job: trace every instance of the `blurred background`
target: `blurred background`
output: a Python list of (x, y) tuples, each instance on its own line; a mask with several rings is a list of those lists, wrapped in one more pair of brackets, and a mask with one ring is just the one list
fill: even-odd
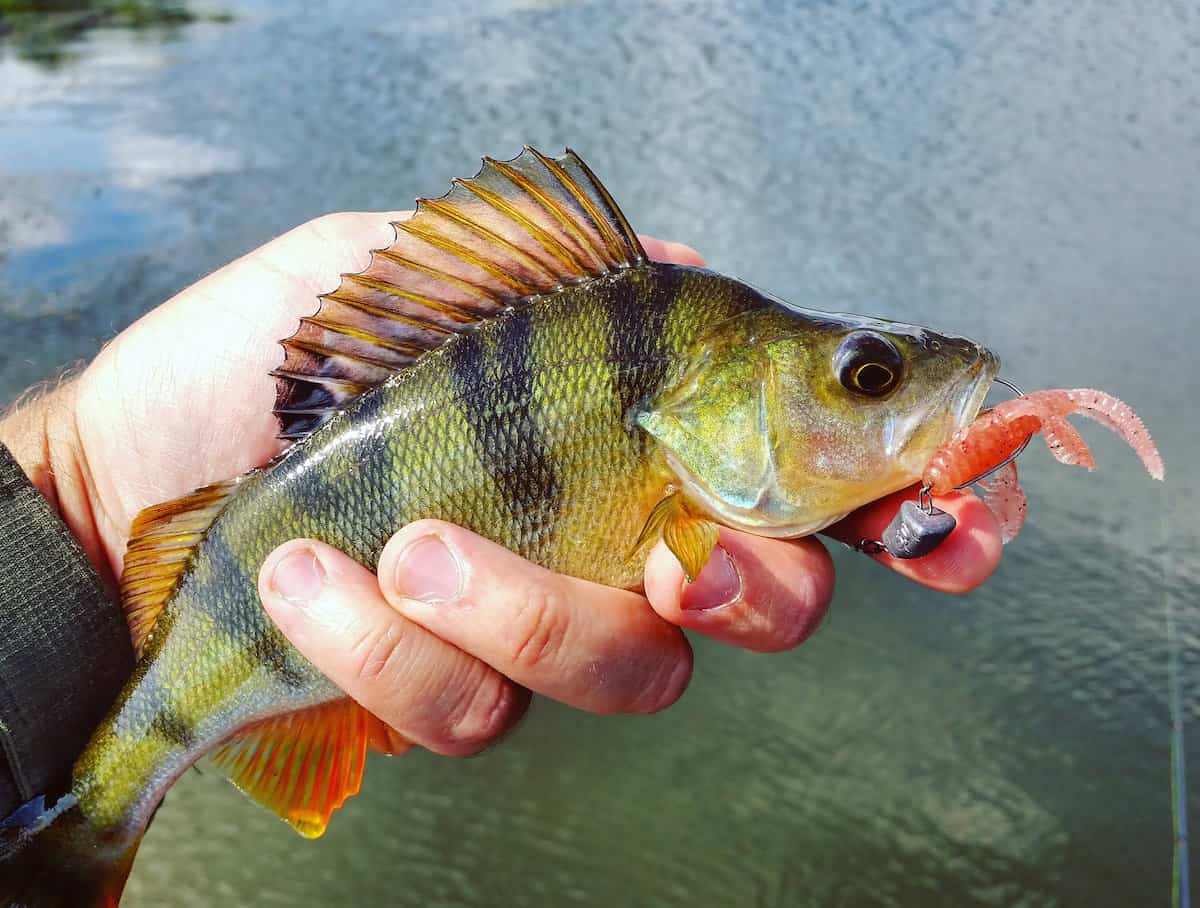
[(476, 170), (481, 153), (510, 158), (528, 141), (551, 153), (570, 143), (605, 181), (637, 229), (694, 244), (713, 266), (803, 306), (880, 315), (972, 336), (1002, 354), (1005, 376), (1027, 388), (1097, 386), (1122, 396), (1144, 416), (1168, 463), (1168, 484), (1154, 484), (1116, 438), (1085, 424), (1101, 473), (1059, 468), (1038, 443), (1021, 459), (1031, 521), (985, 589), (957, 599), (916, 588), (853, 553), (838, 551), (839, 587), (829, 620), (812, 641), (789, 655), (753, 656), (697, 640), (697, 678), (680, 705), (655, 718), (596, 718), (538, 701), (520, 729), (489, 755), (461, 762), (420, 754), (370, 764), (363, 793), (340, 812), (324, 840), (308, 844), (212, 774), (190, 773), (169, 795), (139, 855), (126, 905), (214, 905), (1115, 906), (1179, 904), (1176, 827), (1200, 806), (1200, 563), (1197, 558), (1200, 229), (1200, 9), (1188, 2), (872, 2), (718, 3), (515, 0), (455, 4), (233, 0), (169, 3), (0, 0), (0, 403), (95, 350), (132, 320), (201, 276), (296, 224), (328, 211), (399, 209)]

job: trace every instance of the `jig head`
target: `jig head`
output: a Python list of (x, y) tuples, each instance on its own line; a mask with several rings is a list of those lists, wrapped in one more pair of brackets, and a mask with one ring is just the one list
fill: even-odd
[[(937, 548), (956, 527), (956, 518), (934, 505), (930, 487), (926, 485), (920, 489), (917, 501), (907, 500), (902, 503), (896, 515), (882, 534), (882, 540), (862, 539), (853, 549), (872, 555), (886, 553), (898, 559), (913, 559), (923, 557)], [(1000, 462), (984, 472), (954, 487), (955, 491), (963, 489), (985, 479), (1011, 462), (1024, 451), (1033, 436), (1029, 435), (1021, 445)], [(1024, 394), (1016, 386), (1001, 378), (995, 378), (994, 382), (1003, 385), (1019, 397)]]

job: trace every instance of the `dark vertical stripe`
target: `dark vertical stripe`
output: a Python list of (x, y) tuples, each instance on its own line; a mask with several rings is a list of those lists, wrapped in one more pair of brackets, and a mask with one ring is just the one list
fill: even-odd
[(292, 690), (302, 689), (309, 682), (309, 676), (297, 665), (283, 636), (272, 627), (262, 632), (246, 642), (254, 657), (254, 661), (266, 666), (280, 683)]
[(201, 545), (203, 549), (203, 556), (209, 563), (209, 577), (207, 585), (218, 598), (232, 602), (239, 601), (239, 593), (247, 587), (256, 588), (255, 579), (250, 577), (235, 552), (231, 540), (226, 537), (230, 526), (229, 522), (216, 522), (208, 529)]
[[(512, 527), (536, 527), (548, 530), (561, 502), (562, 488), (540, 421), (533, 390), (537, 367), (532, 354), (536, 317), (532, 307), (511, 312), (496, 323), (494, 331), (465, 337), (449, 351), (448, 360), (462, 412), (473, 429), (478, 458), (487, 466), (502, 499), (507, 503)], [(531, 540), (533, 557), (537, 558), (540, 540)]]
[(151, 723), (151, 731), (178, 748), (186, 750), (191, 749), (197, 741), (195, 731), (186, 720), (169, 705), (160, 706)]
[(667, 354), (666, 333), (668, 316), (683, 286), (683, 271), (673, 266), (656, 265), (642, 270), (635, 280), (616, 281), (605, 298), (609, 328), (609, 358), (616, 368), (616, 381), (622, 413), (626, 414), (659, 389), (670, 363)]
[[(236, 532), (239, 523), (217, 522), (208, 532), (203, 543), (203, 556), (207, 561), (203, 586), (192, 592), (196, 600), (206, 602), (205, 607), (224, 628), (235, 631), (229, 645), (245, 648), (252, 654), (253, 661), (268, 668), (281, 683), (293, 689), (303, 686), (307, 679), (297, 668), (285, 639), (257, 610), (256, 571), (252, 574), (236, 551), (235, 540), (229, 537), (229, 532)], [(227, 676), (223, 680), (231, 683), (228, 696), (234, 696), (246, 678), (233, 679)], [(242, 614), (248, 603), (254, 603), (253, 621)], [(297, 501), (297, 507), (304, 507), (304, 501)]]

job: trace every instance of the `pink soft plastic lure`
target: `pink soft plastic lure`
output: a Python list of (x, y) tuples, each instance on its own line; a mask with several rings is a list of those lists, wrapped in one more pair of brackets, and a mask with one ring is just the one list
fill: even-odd
[[(1094, 389), (1042, 390), (1000, 403), (954, 435), (933, 457), (923, 475), (924, 484), (935, 494), (945, 493), (990, 471), (1019, 448), (1032, 435), (1041, 432), (1053, 456), (1062, 463), (1095, 469), (1095, 461), (1085, 441), (1065, 417), (1075, 413), (1093, 419), (1119, 435), (1136, 452), (1153, 479), (1164, 480), (1165, 465), (1142, 421), (1128, 405), (1113, 396)], [(1008, 463), (979, 484), (983, 491), (983, 500), (999, 521), (1004, 544), (1016, 537), (1025, 522), (1026, 498), (1018, 483), (1015, 463)]]

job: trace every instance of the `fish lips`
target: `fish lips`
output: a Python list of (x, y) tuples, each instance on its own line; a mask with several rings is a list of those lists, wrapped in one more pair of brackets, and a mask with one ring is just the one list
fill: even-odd
[(971, 423), (977, 416), (1000, 368), (999, 358), (988, 349), (971, 344), (972, 355), (956, 378), (947, 384), (942, 394), (931, 397), (925, 406), (896, 416), (888, 422), (883, 440), (883, 454), (898, 467), (898, 472), (911, 481), (923, 471), (934, 449), (948, 441), (958, 430)]
[(974, 421), (981, 409), (988, 393), (1000, 369), (1000, 359), (992, 351), (981, 347), (977, 358), (968, 369), (964, 377), (965, 383), (961, 390), (951, 398), (949, 407), (952, 420), (951, 433), (955, 432)]

